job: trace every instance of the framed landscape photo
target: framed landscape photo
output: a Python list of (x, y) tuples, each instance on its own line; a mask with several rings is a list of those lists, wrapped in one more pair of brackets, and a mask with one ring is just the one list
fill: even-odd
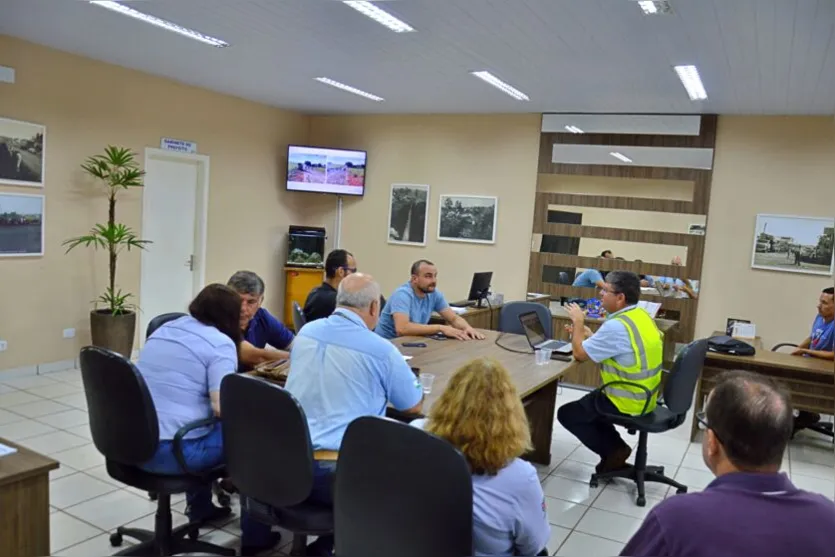
[(494, 244), (496, 237), (497, 207), (498, 198), (489, 196), (449, 195), (441, 195), (438, 228), (438, 240)]
[(392, 184), (391, 188), (388, 225), (388, 243), (405, 245), (426, 246), (430, 186), (415, 184)]
[(757, 215), (752, 253), (752, 268), (779, 271), (825, 275), (829, 276), (833, 274), (833, 239), (835, 239), (835, 218), (808, 217), (765, 214)]
[(0, 193), (0, 257), (31, 257), (44, 255), (44, 195)]
[(43, 187), (44, 183), (44, 150), (45, 126), (3, 118), (0, 118), (0, 184), (7, 184), (20, 186)]

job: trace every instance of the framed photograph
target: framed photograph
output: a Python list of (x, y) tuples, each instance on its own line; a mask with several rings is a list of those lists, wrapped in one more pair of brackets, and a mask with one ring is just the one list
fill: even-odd
[(0, 193), (0, 257), (21, 257), (44, 256), (44, 195)]
[(829, 218), (760, 214), (757, 215), (752, 253), (752, 268), (770, 270), (823, 275), (829, 276), (833, 274), (833, 240), (835, 236), (835, 218)]
[(426, 246), (430, 185), (406, 184), (392, 184), (391, 188), (388, 224), (388, 243), (393, 244)]
[(691, 224), (689, 227), (689, 234), (694, 235), (700, 235), (704, 236), (706, 232), (706, 225), (702, 224)]
[(43, 187), (44, 183), (45, 126), (8, 119), (0, 118), (0, 183), (20, 186)]
[(441, 240), (495, 244), (498, 197), (485, 196), (449, 195), (441, 195), (438, 228), (438, 239)]
[(726, 325), (725, 334), (728, 336), (732, 336), (733, 331), (734, 327), (737, 323), (746, 324), (751, 324), (750, 320), (741, 319), (735, 318), (728, 318), (726, 321)]

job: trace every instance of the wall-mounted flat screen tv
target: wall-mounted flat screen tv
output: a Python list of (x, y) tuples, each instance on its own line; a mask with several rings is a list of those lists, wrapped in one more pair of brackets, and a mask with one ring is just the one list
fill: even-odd
[(287, 190), (353, 196), (364, 196), (367, 152), (361, 151), (290, 145), (288, 149), (288, 157)]

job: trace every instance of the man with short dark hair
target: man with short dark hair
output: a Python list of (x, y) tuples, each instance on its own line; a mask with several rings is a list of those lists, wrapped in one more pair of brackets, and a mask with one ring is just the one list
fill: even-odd
[[(818, 358), (826, 360), (835, 360), (835, 288), (829, 286), (821, 292), (817, 306), (818, 313), (813, 322), (810, 336), (800, 343), (792, 353), (792, 355)], [(795, 423), (795, 431), (809, 427), (819, 422), (821, 418), (820, 414), (806, 411), (799, 411)]]
[(557, 414), (559, 422), (587, 447), (602, 458), (595, 469), (599, 473), (610, 471), (623, 467), (631, 453), (631, 448), (624, 442), (612, 423), (604, 414), (639, 415), (650, 412), (655, 408), (662, 370), (663, 354), (663, 336), (652, 318), (644, 309), (637, 306), (640, 296), (640, 280), (636, 274), (624, 271), (613, 271), (607, 274), (605, 285), (601, 290), (602, 305), (609, 315), (595, 334), (585, 324), (585, 312), (575, 304), (567, 304), (566, 309), (573, 324), (567, 328), (572, 334), (573, 357), (580, 362), (591, 360), (599, 364), (602, 384), (618, 383), (588, 394), (579, 400), (561, 406)]
[(705, 463), (716, 477), (702, 492), (669, 497), (653, 509), (620, 554), (629, 556), (726, 557), (745, 555), (768, 557), (832, 555), (835, 548), (835, 504), (824, 496), (799, 490), (779, 469), (792, 432), (792, 409), (788, 394), (770, 378), (749, 372), (733, 371), (721, 375), (708, 398), (705, 412), (696, 415), (705, 428), (702, 452)]
[(604, 250), (600, 255), (601, 258), (613, 258), (613, 254), (611, 250)]
[(357, 266), (354, 256), (349, 252), (343, 249), (336, 249), (329, 253), (325, 262), (325, 281), (309, 293), (305, 302), (303, 310), (306, 322), (328, 317), (332, 314), (336, 307), (337, 288), (342, 280), (349, 275), (357, 272)]

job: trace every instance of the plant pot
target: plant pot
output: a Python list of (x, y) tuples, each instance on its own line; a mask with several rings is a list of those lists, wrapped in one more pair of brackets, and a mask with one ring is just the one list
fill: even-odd
[(90, 316), (92, 343), (93, 345), (111, 350), (120, 354), (131, 359), (136, 325), (136, 312), (130, 312), (114, 315), (108, 310), (92, 310)]

